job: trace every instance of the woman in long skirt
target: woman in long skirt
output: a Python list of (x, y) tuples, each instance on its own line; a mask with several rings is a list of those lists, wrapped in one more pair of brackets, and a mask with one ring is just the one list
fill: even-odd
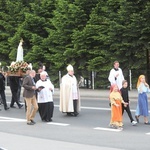
[(138, 100), (136, 112), (135, 119), (136, 117), (137, 122), (139, 122), (139, 118), (140, 116), (144, 116), (144, 124), (149, 125), (150, 125), (150, 122), (148, 120), (148, 115), (149, 117), (148, 110), (148, 101), (147, 94), (145, 93), (150, 92), (149, 86), (146, 82), (145, 80), (145, 76), (144, 75), (140, 75), (138, 79), (137, 85), (138, 93)]

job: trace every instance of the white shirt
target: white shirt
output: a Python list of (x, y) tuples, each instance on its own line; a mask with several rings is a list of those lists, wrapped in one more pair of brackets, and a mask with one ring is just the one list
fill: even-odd
[[(122, 82), (124, 79), (123, 73), (121, 68), (118, 68), (117, 72), (114, 68), (112, 69), (111, 70), (109, 74), (108, 80), (110, 81), (111, 85), (113, 84), (117, 84), (119, 89), (123, 88), (122, 87)], [(118, 74), (119, 74), (117, 78), (116, 75)], [(116, 77), (116, 78), (115, 79), (115, 77)]]
[[(36, 84), (36, 88), (37, 88), (41, 86), (45, 87), (39, 92), (38, 93), (38, 98), (37, 96), (38, 103), (42, 103), (51, 102), (53, 101), (53, 96), (52, 95), (54, 91), (54, 86), (48, 78), (46, 81), (38, 80)], [(52, 88), (52, 91), (49, 89)]]

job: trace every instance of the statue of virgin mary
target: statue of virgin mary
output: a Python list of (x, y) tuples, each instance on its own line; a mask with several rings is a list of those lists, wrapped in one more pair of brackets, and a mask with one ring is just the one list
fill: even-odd
[(21, 61), (23, 61), (23, 46), (22, 48), (23, 43), (23, 39), (21, 39), (17, 50), (17, 55), (16, 62)]

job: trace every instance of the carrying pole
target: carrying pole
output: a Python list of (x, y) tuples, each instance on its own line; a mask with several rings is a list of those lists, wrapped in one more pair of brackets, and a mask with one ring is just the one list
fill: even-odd
[(59, 86), (61, 83), (61, 71), (59, 71)]

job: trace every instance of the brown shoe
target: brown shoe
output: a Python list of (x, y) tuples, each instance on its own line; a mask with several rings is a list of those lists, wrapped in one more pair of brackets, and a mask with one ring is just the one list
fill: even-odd
[(37, 123), (33, 120), (30, 121), (34, 124), (35, 124)]

